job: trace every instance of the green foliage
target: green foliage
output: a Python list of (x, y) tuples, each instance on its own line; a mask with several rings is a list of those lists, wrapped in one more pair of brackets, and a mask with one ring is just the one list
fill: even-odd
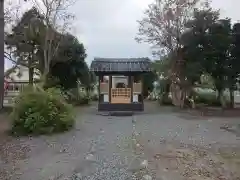
[(212, 93), (206, 92), (208, 93), (199, 92), (195, 92), (194, 96), (195, 96), (194, 102), (197, 104), (204, 104), (210, 106), (221, 106), (221, 103), (217, 97), (216, 92)]
[(43, 84), (43, 88), (46, 89), (55, 87), (60, 88), (61, 88), (60, 81), (58, 78), (59, 77), (54, 77), (50, 75), (49, 75), (44, 78), (46, 79), (42, 79)]
[[(194, 96), (194, 101), (196, 105), (201, 104), (203, 104), (207, 106), (221, 106), (221, 103), (217, 96), (216, 91), (214, 91), (210, 89), (195, 89), (192, 93), (193, 98)], [(173, 105), (172, 102), (171, 95), (167, 92), (163, 92), (161, 93), (160, 93), (158, 101), (159, 101), (160, 105)], [(223, 94), (224, 98), (227, 104), (229, 104), (229, 99), (226, 94)], [(185, 106), (191, 106), (190, 103), (189, 99), (186, 98), (185, 102)]]
[[(154, 70), (163, 76), (168, 77), (173, 81), (177, 82), (177, 86), (181, 88), (182, 91), (193, 88), (195, 86), (202, 86), (216, 89), (218, 92), (218, 97), (199, 97), (199, 102), (206, 102), (209, 104), (217, 105), (223, 96), (223, 91), (228, 87), (230, 90), (231, 105), (233, 108), (234, 100), (233, 92), (239, 80), (240, 70), (239, 68), (240, 64), (240, 23), (236, 23), (232, 25), (230, 18), (220, 19), (219, 11), (213, 10), (207, 2), (202, 8), (199, 7), (195, 9), (197, 0), (192, 4), (187, 1), (182, 2), (182, 4), (176, 1), (167, 1), (162, 4), (153, 3), (144, 14), (146, 15), (139, 23), (139, 32), (140, 38), (137, 40), (148, 42), (164, 55), (164, 59), (153, 63)], [(172, 11), (172, 6), (178, 9), (178, 6), (185, 6), (182, 8), (179, 7), (179, 11)], [(161, 14), (172, 14), (167, 18)], [(189, 17), (184, 13), (181, 14), (181, 11), (189, 13)], [(168, 24), (170, 20), (172, 23)]]
[[(217, 95), (217, 92), (211, 89), (209, 89), (195, 88), (193, 92), (194, 100), (196, 104), (204, 104), (208, 106), (221, 106), (221, 104), (220, 100)], [(229, 104), (229, 99), (230, 101), (229, 97), (228, 92), (226, 92), (222, 94), (222, 96), (226, 104)]]
[(99, 99), (98, 94), (92, 94), (91, 99), (93, 101), (97, 101)]
[(214, 82), (212, 78), (209, 74), (205, 73), (201, 75), (200, 79), (200, 83), (196, 85), (203, 88), (207, 88), (212, 89), (215, 87), (214, 84)]
[[(238, 40), (235, 25), (232, 27), (230, 19), (219, 19), (219, 15), (218, 12), (215, 12), (211, 10), (196, 10), (193, 19), (186, 24), (186, 27), (191, 29), (182, 35), (182, 40), (184, 47), (184, 58), (186, 61), (186, 65), (190, 67), (183, 70), (185, 74), (186, 73), (192, 75), (188, 76), (188, 81), (192, 81), (194, 83), (198, 82), (199, 76), (201, 82), (203, 73), (208, 75), (213, 83), (209, 82), (208, 84), (202, 82), (205, 87), (208, 85), (213, 86), (218, 92), (218, 98), (219, 100), (225, 88), (229, 88), (233, 90), (235, 86), (240, 72), (238, 67), (239, 63), (238, 50), (236, 50)], [(218, 100), (215, 104), (220, 102)], [(213, 98), (212, 101), (216, 101)]]
[(213, 11), (206, 9), (208, 10), (195, 10), (194, 13), (193, 19), (188, 21), (185, 25), (186, 28), (188, 28), (188, 31), (184, 32), (181, 37), (181, 44), (183, 45), (182, 52), (182, 57), (184, 61), (185, 62), (181, 64), (181, 76), (188, 79), (187, 80), (188, 82), (191, 86), (201, 81), (201, 75), (205, 73), (207, 64), (214, 61), (211, 59), (207, 60), (205, 59), (209, 57), (208, 47), (207, 46), (210, 42), (207, 37), (209, 37), (207, 31), (208, 33), (209, 28), (215, 23), (219, 16), (218, 12)]
[(89, 104), (89, 103), (91, 99), (87, 92), (86, 91), (82, 91), (78, 88), (75, 88), (71, 89), (67, 91), (66, 92), (68, 98), (67, 98), (69, 103), (70, 103), (77, 106), (78, 105), (84, 105)]
[(20, 20), (17, 24), (13, 26), (12, 31), (11, 33), (7, 34), (6, 35), (5, 40), (6, 46), (11, 55), (7, 55), (7, 53), (5, 53), (5, 57), (13, 62), (17, 65), (26, 66), (29, 70), (29, 81), (31, 85), (33, 82), (33, 76), (35, 72), (34, 69), (36, 69), (41, 72), (42, 63), (39, 63), (41, 57), (39, 55), (40, 49), (43, 37), (43, 34), (45, 26), (43, 22), (43, 19), (40, 14), (35, 7), (29, 10), (29, 11), (25, 12)]
[(74, 119), (72, 106), (66, 103), (65, 99), (62, 94), (61, 90), (52, 88), (46, 91), (29, 89), (21, 93), (17, 98), (11, 115), (12, 119), (12, 133), (18, 135), (24, 135), (31, 134), (35, 135), (42, 134), (46, 134), (65, 131), (73, 127), (74, 123)]
[(63, 102), (66, 101), (67, 97), (65, 93), (62, 91), (60, 90), (62, 89), (56, 88), (48, 88), (46, 91), (49, 95), (58, 99)]
[(171, 81), (167, 78), (163, 78), (165, 79), (160, 79), (158, 83), (159, 83), (158, 89), (160, 93), (160, 94), (165, 93), (169, 93), (170, 91), (170, 87)]
[(239, 70), (240, 62), (240, 50), (239, 52), (240, 46), (240, 23), (236, 23), (233, 25), (232, 32), (232, 45), (230, 48), (230, 52), (231, 56), (228, 60), (227, 65), (227, 85), (230, 90), (230, 95), (231, 101), (230, 106), (233, 107), (234, 107), (234, 97), (233, 92), (237, 87), (237, 83), (239, 82), (240, 68)]
[(161, 94), (158, 100), (161, 106), (162, 105), (173, 105), (172, 102), (171, 96), (169, 96), (169, 93), (165, 92)]
[(238, 83), (238, 79), (240, 72), (239, 65), (240, 67), (240, 50), (239, 52), (240, 46), (240, 23), (236, 23), (233, 25), (232, 32), (232, 45), (230, 49), (231, 55), (231, 56), (228, 62), (228, 81), (231, 81), (230, 88), (234, 88), (236, 84), (237, 81)]
[[(88, 87), (90, 87), (95, 80), (94, 74), (90, 73), (87, 65), (85, 61), (86, 55), (85, 49), (83, 44), (78, 41), (76, 37), (68, 33), (64, 34), (61, 33), (51, 27), (46, 28), (45, 20), (41, 14), (35, 7), (24, 13), (20, 20), (17, 24), (13, 26), (11, 33), (7, 34), (5, 42), (7, 48), (11, 51), (13, 55), (13, 59), (9, 59), (12, 61), (18, 66), (21, 65), (29, 68), (29, 78), (32, 82), (34, 72), (37, 70), (41, 75), (49, 77), (43, 79), (48, 81), (50, 76), (54, 82), (47, 82), (45, 83), (47, 87), (59, 86), (64, 89), (69, 89), (77, 87), (77, 81), (82, 81), (80, 82)], [(52, 52), (51, 57), (46, 66), (45, 62), (46, 58), (44, 55), (45, 44), (46, 37), (50, 31), (51, 37), (50, 48)], [(47, 66), (50, 70), (45, 70)], [(57, 79), (57, 81), (53, 80)]]
[(168, 72), (171, 67), (171, 63), (169, 58), (165, 57), (163, 59), (154, 61), (152, 64), (152, 69), (158, 74), (166, 77), (168, 74)]
[(77, 86), (77, 82), (80, 81), (82, 85), (89, 86), (90, 86), (91, 82), (92, 84), (94, 80), (93, 74), (89, 71), (89, 67), (85, 61), (86, 55), (84, 45), (77, 40), (77, 38), (70, 34), (65, 34), (67, 35), (64, 35), (59, 46), (58, 52), (56, 56), (52, 61), (50, 67), (50, 75), (53, 77), (58, 78), (58, 85), (59, 85), (65, 89), (69, 89), (76, 88)]
[(153, 82), (154, 84), (154, 82), (157, 78), (156, 72), (150, 72), (143, 75), (143, 95), (145, 98), (150, 94), (148, 94), (150, 91), (151, 93), (154, 87)]
[(231, 23), (229, 19), (224, 19), (226, 20), (220, 20), (209, 28), (209, 32), (207, 38), (206, 38), (208, 43), (205, 50), (207, 53), (205, 66), (206, 70), (212, 77), (213, 78), (216, 89), (221, 93), (224, 89), (226, 86), (226, 81), (225, 81), (227, 74), (227, 63), (230, 58), (229, 49), (231, 45), (231, 38), (230, 34), (231, 30)]

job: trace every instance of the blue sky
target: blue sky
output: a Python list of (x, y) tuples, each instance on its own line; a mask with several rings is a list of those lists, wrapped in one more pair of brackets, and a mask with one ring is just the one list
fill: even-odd
[[(75, 13), (76, 17), (73, 24), (74, 28), (73, 31), (74, 35), (78, 37), (80, 41), (84, 43), (88, 55), (87, 59), (88, 65), (92, 61), (94, 57), (148, 57), (152, 58), (150, 45), (146, 44), (138, 44), (134, 39), (138, 30), (137, 20), (142, 18), (144, 9), (154, 0), (78, 0), (75, 5), (71, 8), (71, 12)], [(228, 16), (234, 21), (240, 20), (240, 14), (238, 9), (240, 6), (240, 0), (213, 0), (212, 7), (221, 9), (221, 16), (224, 17)], [(10, 66), (9, 62), (7, 62), (6, 67)]]

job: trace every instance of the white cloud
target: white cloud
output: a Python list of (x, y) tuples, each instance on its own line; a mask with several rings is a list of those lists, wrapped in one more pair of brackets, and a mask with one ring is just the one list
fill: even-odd
[(212, 2), (212, 6), (217, 9), (220, 9), (221, 16), (222, 18), (227, 17), (231, 18), (233, 22), (235, 22), (239, 20), (240, 20), (240, 16), (239, 9), (238, 9), (240, 6), (240, 1), (238, 0), (213, 0)]
[(137, 33), (138, 27), (137, 20), (142, 18), (143, 11), (152, 0), (109, 0), (103, 0), (99, 1), (95, 0), (84, 0), (82, 1), (78, 1), (72, 10), (72, 11), (76, 12), (77, 21), (76, 24), (78, 30), (77, 35), (84, 43), (86, 47), (88, 55), (87, 61), (90, 62), (93, 58), (97, 56), (106, 57), (132, 57), (151, 56), (151, 52), (149, 44), (138, 44), (134, 39)]
[[(135, 42), (134, 37), (136, 36), (138, 29), (138, 25), (136, 21), (140, 19), (143, 15), (143, 11), (148, 7), (146, 6), (155, 0), (84, 0), (79, 0), (72, 10), (76, 13), (77, 20), (76, 24), (77, 30), (76, 34), (84, 43), (87, 49), (88, 56), (87, 61), (90, 62), (95, 56), (110, 57), (131, 57), (146, 56), (151, 57), (151, 52), (149, 44), (139, 44)], [(235, 21), (239, 19), (240, 14), (236, 12), (240, 6), (240, 0), (213, 0), (212, 5), (214, 8), (218, 8), (222, 9), (221, 14), (221, 18), (226, 16), (230, 17)]]
[[(85, 46), (88, 54), (87, 60), (89, 64), (95, 57), (139, 57), (146, 56), (151, 57), (151, 50), (149, 44), (138, 44), (134, 39), (138, 31), (138, 25), (136, 21), (142, 19), (144, 10), (153, 0), (78, 0), (75, 5), (71, 8), (71, 12), (76, 15), (76, 19), (74, 23), (75, 28), (74, 28), (73, 32)], [(229, 17), (236, 21), (240, 19), (240, 15), (238, 12), (238, 7), (240, 7), (240, 0), (213, 0), (212, 7), (221, 9), (221, 17)]]

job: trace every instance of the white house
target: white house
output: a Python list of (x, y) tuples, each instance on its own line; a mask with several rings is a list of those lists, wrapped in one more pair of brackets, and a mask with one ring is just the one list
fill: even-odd
[[(9, 79), (13, 82), (21, 82), (26, 83), (24, 82), (29, 82), (29, 72), (27, 67), (20, 66), (20, 67), (15, 70), (14, 72), (9, 75)], [(37, 74), (36, 74), (34, 74), (34, 78), (35, 80), (40, 78), (39, 77)]]
[[(5, 80), (7, 84), (5, 91), (4, 102), (4, 106), (11, 106), (14, 99), (24, 87), (24, 86), (28, 85), (29, 81), (29, 72), (27, 67), (19, 67), (8, 76)], [(39, 79), (39, 76), (35, 74), (34, 76), (34, 80)]]

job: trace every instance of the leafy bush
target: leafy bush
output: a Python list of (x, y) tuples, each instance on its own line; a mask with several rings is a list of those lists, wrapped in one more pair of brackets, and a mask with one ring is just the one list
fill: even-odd
[(68, 98), (66, 94), (59, 89), (57, 88), (49, 88), (45, 91), (48, 93), (49, 93), (49, 95), (53, 96), (61, 100), (62, 101), (68, 100), (66, 99)]
[(195, 103), (198, 104), (205, 104), (211, 106), (221, 106), (221, 102), (218, 100), (216, 95), (211, 93), (198, 93), (196, 97), (195, 98)]
[(169, 96), (169, 93), (163, 93), (158, 97), (160, 97), (159, 100), (160, 105), (173, 105), (172, 102), (171, 96)]
[(12, 132), (15, 134), (20, 134), (24, 135), (29, 134), (46, 134), (65, 131), (71, 128), (74, 124), (74, 119), (72, 106), (66, 103), (65, 99), (60, 90), (52, 88), (46, 91), (36, 90), (30, 89), (32, 90), (27, 90), (21, 93), (17, 98), (11, 115), (12, 119)]
[(89, 103), (91, 99), (87, 92), (85, 91), (83, 92), (79, 92), (79, 98), (78, 105), (82, 105), (89, 104)]
[(92, 94), (91, 99), (91, 100), (96, 101), (99, 99), (98, 94)]
[(56, 87), (54, 88), (59, 87), (60, 88), (61, 87), (60, 84), (60, 80), (56, 77), (51, 76), (47, 75), (49, 76), (45, 77), (45, 79), (42, 79), (43, 83), (43, 85), (42, 85), (44, 89), (52, 88)]
[(78, 89), (79, 88), (76, 88), (72, 89), (66, 92), (67, 96), (68, 102), (74, 105), (80, 105), (89, 104), (90, 100), (90, 98), (86, 92), (83, 92)]
[(159, 96), (157, 92), (155, 91), (154, 91), (150, 93), (147, 99), (153, 101), (155, 101), (159, 99)]

